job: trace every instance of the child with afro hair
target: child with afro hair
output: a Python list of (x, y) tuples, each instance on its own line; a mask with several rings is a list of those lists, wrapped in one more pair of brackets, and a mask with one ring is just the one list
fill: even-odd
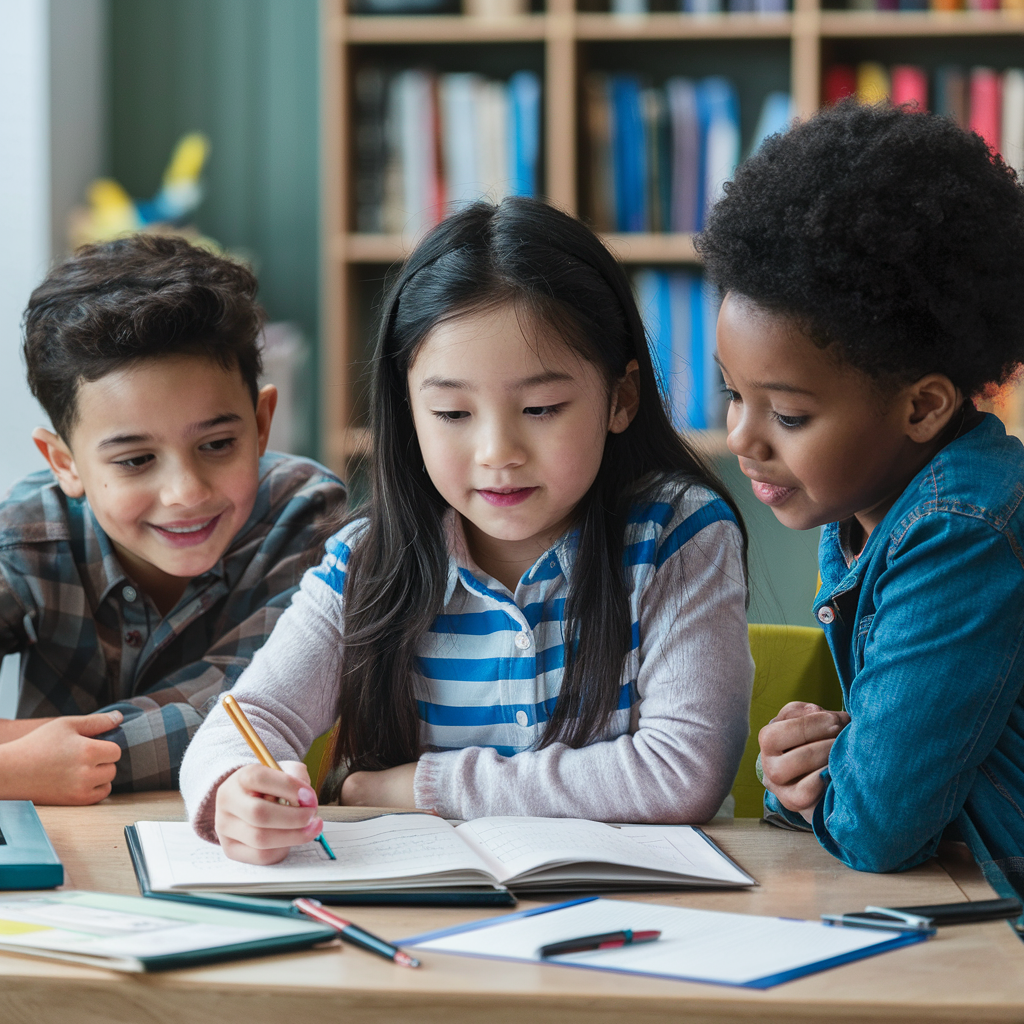
[(771, 139), (739, 170), (697, 242), (708, 272), (724, 294), (717, 332), (718, 353), (729, 397), (728, 442), (756, 495), (791, 529), (822, 527), (819, 555), (821, 586), (812, 607), (827, 636), (842, 684), (846, 711), (836, 712), (791, 702), (759, 733), (766, 816), (777, 823), (812, 830), (823, 847), (850, 866), (867, 871), (905, 870), (932, 856), (943, 837), (966, 841), (997, 892), (1024, 894), (1024, 449), (994, 415), (981, 413), (973, 403), (1012, 381), (1024, 357), (1024, 193), (1012, 170), (977, 137), (942, 118), (898, 108), (858, 106), (840, 104)]

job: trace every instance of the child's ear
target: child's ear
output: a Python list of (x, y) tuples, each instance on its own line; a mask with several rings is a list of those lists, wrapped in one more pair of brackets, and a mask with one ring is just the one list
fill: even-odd
[(628, 363), (623, 377), (616, 384), (611, 395), (611, 408), (608, 430), (612, 433), (621, 433), (630, 425), (639, 407), (639, 371), (638, 362), (634, 359)]
[(918, 443), (929, 443), (943, 431), (954, 415), (961, 409), (964, 399), (962, 394), (949, 378), (942, 374), (932, 373), (921, 378), (908, 388), (909, 415), (906, 422), (906, 433), (909, 438)]
[(256, 417), (258, 436), (258, 453), (261, 457), (266, 451), (272, 422), (278, 399), (278, 392), (276, 386), (269, 384), (261, 388), (258, 394), (255, 413)]
[(60, 437), (51, 431), (38, 426), (32, 433), (33, 441), (56, 476), (63, 492), (68, 496), (74, 498), (82, 497), (85, 491), (70, 449)]

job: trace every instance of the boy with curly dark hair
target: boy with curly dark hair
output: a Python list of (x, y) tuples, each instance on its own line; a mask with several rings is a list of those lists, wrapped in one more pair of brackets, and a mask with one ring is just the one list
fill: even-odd
[(0, 796), (49, 803), (94, 803), (114, 791), (176, 788), (183, 750), (220, 693), (233, 685), (288, 604), (305, 568), (316, 560), (324, 524), (345, 498), (341, 482), (313, 461), (265, 452), (277, 394), (274, 386), (259, 387), (261, 312), (254, 275), (244, 266), (174, 238), (141, 235), (81, 249), (54, 269), (29, 299), (24, 350), (30, 386), (55, 429), (36, 428), (33, 438), (50, 467), (17, 483), (0, 503), (0, 655), (21, 652), (21, 684), (17, 720), (0, 720)]
[(1024, 358), (1024, 194), (1012, 171), (979, 138), (928, 114), (845, 103), (771, 139), (736, 175), (698, 242), (708, 272), (725, 294), (718, 326), (718, 353), (730, 398), (728, 443), (758, 497), (790, 528), (823, 527), (819, 554), (822, 585), (814, 601), (842, 682), (846, 712), (831, 712), (809, 704), (788, 704), (759, 735), (767, 817), (812, 831), (823, 847), (852, 867), (873, 871), (905, 870), (933, 855), (943, 835), (966, 840), (993, 885), (1005, 895), (1024, 890), (1024, 449), (995, 416), (979, 413), (972, 401), (1011, 381)]

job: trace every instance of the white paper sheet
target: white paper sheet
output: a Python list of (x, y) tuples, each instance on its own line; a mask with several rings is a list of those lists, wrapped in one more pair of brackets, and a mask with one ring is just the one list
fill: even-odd
[(816, 922), (697, 910), (630, 901), (597, 899), (527, 917), (514, 916), (491, 926), (436, 938), (402, 940), (400, 944), (430, 951), (538, 962), (540, 947), (557, 941), (620, 930), (661, 929), (662, 937), (654, 942), (549, 958), (546, 962), (733, 985), (747, 985), (842, 956), (864, 952), (903, 936), (896, 932), (831, 927)]

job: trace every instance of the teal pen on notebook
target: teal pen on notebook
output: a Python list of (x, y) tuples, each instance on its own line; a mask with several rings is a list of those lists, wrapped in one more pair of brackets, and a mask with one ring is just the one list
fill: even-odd
[(328, 910), (318, 900), (310, 898), (300, 898), (292, 900), (292, 905), (309, 917), (333, 928), (338, 931), (342, 938), (361, 948), (390, 960), (402, 966), (416, 968), (420, 967), (420, 961), (393, 945)]
[[(241, 734), (261, 764), (278, 771), (283, 771), (277, 763), (250, 723), (235, 699), (230, 693), (223, 698), (222, 704), (229, 717)], [(316, 839), (332, 861), (336, 860), (336, 856), (322, 833)], [(290, 805), (288, 801), (278, 797), (278, 803)]]

